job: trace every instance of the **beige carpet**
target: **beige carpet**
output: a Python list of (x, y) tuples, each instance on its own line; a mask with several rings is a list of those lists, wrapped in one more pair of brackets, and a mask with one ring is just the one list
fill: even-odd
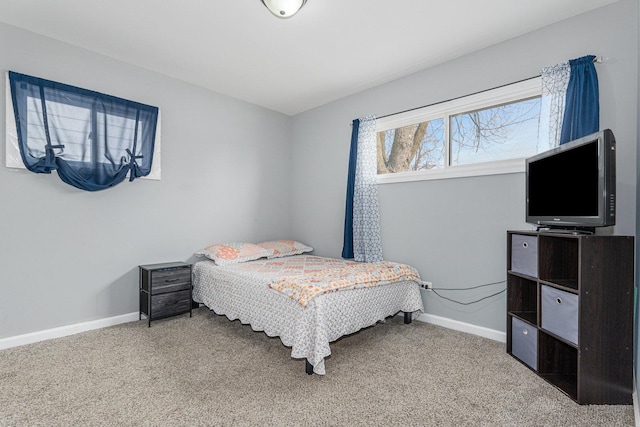
[(506, 354), (504, 344), (419, 322), (404, 326), (399, 316), (333, 343), (331, 356), (326, 362), (327, 376), (305, 375), (304, 361), (291, 359), (290, 352), (279, 340), (201, 308), (193, 314), (154, 322), (151, 328), (141, 321), (11, 349), (0, 351), (0, 426), (303, 426), (312, 425), (389, 426), (632, 426), (634, 422), (633, 406), (579, 406)]

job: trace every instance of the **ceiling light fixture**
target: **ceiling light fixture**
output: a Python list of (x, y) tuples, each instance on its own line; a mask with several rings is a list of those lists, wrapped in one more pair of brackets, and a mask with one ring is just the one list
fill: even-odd
[(305, 4), (307, 0), (261, 0), (263, 4), (267, 7), (272, 14), (280, 18), (288, 18), (296, 14)]

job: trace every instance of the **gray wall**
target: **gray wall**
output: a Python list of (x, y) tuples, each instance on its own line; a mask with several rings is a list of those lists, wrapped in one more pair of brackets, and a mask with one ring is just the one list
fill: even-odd
[[(638, 51), (637, 0), (622, 0), (617, 3), (508, 41), (296, 116), (293, 121), (293, 189), (292, 224), (294, 235), (314, 246), (319, 254), (339, 257), (341, 252), (348, 154), (352, 119), (372, 114), (385, 115), (473, 93), (538, 75), (541, 68), (588, 54), (604, 56), (607, 61), (597, 66), (600, 84), (601, 128), (611, 128), (617, 137), (618, 197), (616, 234), (636, 235), (636, 166)], [(524, 173), (505, 175), (379, 185), (384, 255), (386, 259), (409, 263), (417, 268), (425, 280), (433, 281), (434, 287), (449, 288), (469, 287), (506, 279), (506, 229), (532, 229), (524, 221)], [(505, 298), (503, 294), (466, 308), (422, 292), (427, 313), (505, 332)], [(446, 293), (463, 300), (473, 300), (492, 291), (482, 291)]]
[[(618, 223), (614, 233), (636, 235), (636, 151), (638, 100), (638, 0), (622, 0), (614, 4), (321, 107), (291, 118), (6, 25), (0, 25), (0, 71), (13, 70), (72, 84), (158, 106), (162, 111), (162, 180), (126, 182), (110, 190), (97, 193), (82, 192), (62, 183), (57, 177), (4, 168), (4, 150), (0, 150), (0, 282), (3, 291), (0, 300), (0, 338), (137, 311), (137, 264), (190, 259), (195, 250), (211, 243), (229, 240), (255, 241), (289, 236), (315, 246), (317, 254), (340, 257), (351, 119), (371, 114), (383, 115), (461, 96), (537, 75), (542, 67), (587, 54), (605, 56), (605, 63), (598, 65), (601, 100), (601, 128), (612, 128), (618, 140)], [(385, 258), (412, 264), (437, 287), (455, 288), (472, 286), (505, 279), (506, 229), (530, 228), (524, 221), (524, 174), (506, 175), (379, 185)], [(501, 331), (505, 331), (505, 295), (465, 308), (423, 293), (428, 313)], [(460, 299), (475, 299), (489, 292), (455, 292)], [(0, 138), (4, 139), (4, 120), (0, 120)], [(4, 103), (0, 103), (0, 118), (4, 116)]]
[(0, 25), (0, 71), (10, 70), (46, 78), (157, 106), (162, 112), (162, 180), (125, 182), (111, 189), (95, 193), (81, 191), (62, 183), (56, 175), (41, 175), (5, 167), (4, 141), (5, 85), (1, 84), (0, 123), (0, 280), (0, 338), (76, 323), (136, 312), (138, 308), (138, 285), (137, 266), (141, 264), (190, 259), (194, 251), (213, 243), (232, 240), (258, 241), (264, 239), (289, 237), (290, 117), (218, 94), (6, 25)]

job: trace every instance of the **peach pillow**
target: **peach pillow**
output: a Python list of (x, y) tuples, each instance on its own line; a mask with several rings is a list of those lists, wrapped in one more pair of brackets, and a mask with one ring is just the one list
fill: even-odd
[(212, 260), (219, 265), (223, 265), (234, 264), (254, 260), (272, 255), (274, 251), (251, 243), (235, 243), (223, 243), (211, 245), (195, 253), (196, 256), (204, 256)]
[(259, 243), (257, 245), (261, 247), (271, 251), (273, 253), (267, 257), (270, 259), (289, 256), (301, 254), (307, 252), (313, 251), (313, 248), (303, 244), (297, 241), (291, 240), (278, 240), (276, 241), (271, 241)]

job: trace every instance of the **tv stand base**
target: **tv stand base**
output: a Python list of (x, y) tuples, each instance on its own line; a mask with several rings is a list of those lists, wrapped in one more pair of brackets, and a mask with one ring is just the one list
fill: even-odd
[(540, 232), (549, 233), (565, 234), (582, 235), (595, 235), (595, 227), (565, 227), (543, 226), (538, 226), (536, 231)]

